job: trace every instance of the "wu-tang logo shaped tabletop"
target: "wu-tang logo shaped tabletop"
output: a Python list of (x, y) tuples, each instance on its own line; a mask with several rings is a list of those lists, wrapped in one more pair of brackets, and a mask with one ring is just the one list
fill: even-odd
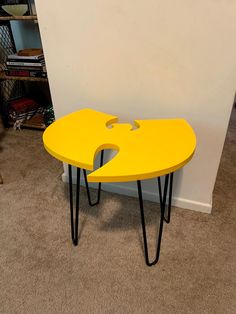
[[(196, 137), (191, 127), (184, 119), (144, 120), (135, 120), (136, 129), (130, 124), (117, 124), (117, 117), (89, 109), (84, 109), (59, 119), (48, 127), (45, 131), (43, 135), (44, 146), (49, 153), (56, 158), (69, 164), (69, 180), (71, 223), (71, 232), (74, 245), (78, 244), (79, 201), (80, 183), (80, 169), (83, 169), (89, 202), (91, 206), (98, 204), (100, 199), (101, 182), (118, 182), (137, 181), (138, 192), (140, 205), (142, 227), (146, 262), (148, 266), (156, 264), (159, 258), (163, 225), (163, 221), (170, 222), (170, 217), (173, 177), (174, 172), (185, 165), (192, 158), (196, 145)], [(157, 177), (158, 189), (161, 209), (159, 231), (157, 242), (157, 248), (155, 261), (149, 262), (147, 243), (145, 220), (142, 195), (141, 180)], [(77, 167), (77, 180), (75, 214), (73, 210), (72, 183), (72, 175), (71, 166)], [(88, 182), (99, 182), (98, 197), (96, 202), (92, 204), (89, 191)], [(115, 157), (103, 165), (103, 151), (106, 149), (114, 149), (118, 151)], [(101, 152), (101, 157), (100, 168), (94, 171), (94, 161), (98, 152)], [(162, 188), (160, 177), (165, 175), (164, 186)], [(168, 193), (169, 202), (166, 215), (165, 211)], [(92, 171), (88, 176), (86, 170)]]

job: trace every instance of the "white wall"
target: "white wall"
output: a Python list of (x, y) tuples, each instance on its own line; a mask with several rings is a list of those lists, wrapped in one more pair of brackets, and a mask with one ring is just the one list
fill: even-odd
[[(177, 1), (167, 0), (138, 0), (134, 1), (120, 0), (89, 0), (85, 1), (73, 0), (67, 3), (58, 0), (42, 1), (36, 0), (39, 23), (46, 60), (54, 106), (57, 118), (61, 116), (84, 107), (89, 107), (120, 116), (122, 122), (143, 118), (163, 118), (182, 117), (187, 119), (195, 130), (198, 140), (197, 151), (192, 161), (176, 175), (174, 195), (176, 204), (183, 207), (207, 212), (211, 211), (211, 198), (225, 137), (236, 85), (236, 0), (203, 0), (195, 1), (181, 0)], [(145, 185), (146, 197), (152, 199), (154, 188), (152, 182)]]

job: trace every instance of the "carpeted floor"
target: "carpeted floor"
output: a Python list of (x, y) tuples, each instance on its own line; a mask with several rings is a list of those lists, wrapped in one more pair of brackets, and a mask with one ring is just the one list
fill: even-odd
[[(90, 208), (87, 203), (85, 191), (82, 191), (81, 220), (82, 229), (79, 246), (75, 247), (71, 245), (67, 186), (61, 182), (62, 165), (49, 156), (42, 147), (41, 132), (26, 130), (20, 132), (0, 130), (0, 169), (5, 183), (0, 186), (0, 314), (7, 314), (55, 314), (125, 313), (144, 314), (149, 313), (166, 314), (170, 313), (229, 314), (236, 313), (236, 255), (235, 236), (236, 200), (235, 196), (236, 178), (236, 114), (234, 109), (225, 145), (214, 194), (213, 211), (211, 215), (173, 208), (171, 225), (165, 225), (164, 230), (160, 263), (148, 269), (145, 265), (142, 247), (142, 237), (137, 199), (102, 192), (102, 203), (97, 207)], [(157, 218), (155, 204), (146, 202), (149, 232), (154, 236), (154, 224)]]

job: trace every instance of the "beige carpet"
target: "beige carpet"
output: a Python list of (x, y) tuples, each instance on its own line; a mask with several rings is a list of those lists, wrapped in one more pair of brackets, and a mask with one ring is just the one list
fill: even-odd
[[(10, 131), (0, 133), (0, 171), (3, 176), (4, 184), (0, 186), (0, 314), (19, 313), (23, 314), (98, 313), (132, 313), (136, 314), (155, 313), (159, 314), (174, 313), (208, 313), (231, 314), (236, 313), (236, 296), (235, 259), (236, 253), (235, 234), (236, 201), (235, 197), (236, 177), (235, 161), (236, 155), (236, 121), (234, 112), (227, 138), (215, 189), (212, 215), (203, 214), (181, 209), (173, 209), (171, 225), (164, 225), (164, 230), (160, 262), (155, 267), (147, 268), (144, 261), (138, 204), (136, 199), (103, 192), (101, 204), (97, 207), (90, 208), (83, 189), (81, 204), (81, 224), (82, 228), (79, 247), (72, 246), (70, 238), (69, 213), (67, 187), (61, 180), (62, 168), (61, 164), (49, 156), (42, 147), (41, 132), (25, 130), (21, 132)], [(146, 203), (149, 233), (154, 236), (156, 216), (156, 206), (152, 203)]]

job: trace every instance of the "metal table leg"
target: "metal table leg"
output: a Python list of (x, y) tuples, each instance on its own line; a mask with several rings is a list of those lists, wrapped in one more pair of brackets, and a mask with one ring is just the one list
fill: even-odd
[[(72, 173), (72, 166), (68, 164), (69, 180), (69, 188), (70, 208), (71, 230), (71, 236), (73, 244), (76, 246), (78, 245), (78, 237), (79, 215), (79, 210), (80, 188), (80, 181), (81, 177), (80, 174), (81, 173), (80, 168), (76, 168), (76, 186), (75, 207), (75, 213), (74, 210), (73, 192)], [(94, 206), (98, 204), (99, 204), (101, 192), (101, 183), (99, 183), (98, 190), (98, 194), (97, 201), (93, 203), (92, 204), (90, 192), (87, 179), (87, 174), (85, 169), (82, 169), (84, 174), (85, 181), (87, 194), (89, 203), (90, 206)], [(103, 165), (104, 153), (103, 149), (101, 152), (100, 167)]]
[(78, 235), (79, 215), (79, 206), (80, 188), (80, 168), (77, 168), (76, 188), (76, 193), (75, 208), (75, 212), (74, 214), (73, 197), (72, 178), (72, 166), (70, 165), (68, 165), (69, 175), (69, 188), (70, 204), (70, 208), (71, 228), (71, 236), (73, 244), (76, 246), (78, 245)]
[[(170, 222), (171, 202), (172, 195), (173, 173), (169, 174), (171, 175), (167, 174), (165, 177), (164, 190), (163, 195), (162, 195), (160, 178), (158, 178), (158, 186), (160, 202), (161, 211), (159, 227), (159, 232), (157, 240), (156, 256), (152, 263), (149, 259), (147, 240), (145, 219), (143, 202), (142, 193), (141, 181), (139, 180), (137, 181), (139, 200), (140, 208), (141, 220), (143, 236), (144, 245), (145, 259), (146, 263), (148, 266), (152, 266), (156, 264), (158, 262), (160, 254), (161, 242), (162, 238), (163, 226), (164, 220), (168, 223)], [(168, 187), (169, 177), (170, 176), (169, 194), (169, 198), (168, 213), (167, 219), (165, 219), (165, 210)]]
[[(90, 206), (94, 206), (98, 204), (99, 204), (100, 200), (101, 190), (101, 182), (99, 182), (98, 187), (98, 194), (97, 201), (96, 201), (93, 203), (92, 204), (91, 197), (89, 187), (87, 179), (87, 173), (85, 169), (83, 169), (83, 171), (85, 182), (86, 188), (88, 199), (88, 200)], [(104, 150), (101, 151), (100, 167), (102, 167), (103, 163), (104, 155)]]
[[(157, 178), (160, 203), (161, 213), (160, 218), (159, 229), (159, 233), (157, 239), (156, 256), (154, 260), (150, 262), (149, 257), (147, 239), (146, 227), (143, 202), (141, 181), (139, 179), (137, 182), (138, 191), (140, 208), (141, 220), (143, 236), (144, 246), (145, 260), (147, 265), (151, 266), (155, 265), (158, 261), (160, 256), (161, 242), (162, 238), (163, 226), (164, 220), (168, 223), (170, 222), (171, 206), (172, 193), (173, 179), (173, 173), (165, 175), (164, 190), (162, 194), (162, 190), (160, 177)], [(72, 243), (76, 246), (78, 245), (78, 237), (79, 215), (79, 209), (80, 187), (80, 168), (76, 168), (76, 188), (75, 209), (75, 213), (74, 210), (73, 194), (72, 181), (72, 166), (68, 164), (69, 174), (69, 184), (70, 206), (71, 232)], [(100, 200), (101, 187), (101, 183), (99, 183), (98, 196), (97, 201), (94, 203), (91, 202), (91, 198), (87, 178), (86, 170), (82, 170), (84, 171), (86, 187), (89, 203), (91, 207), (98, 204)], [(169, 189), (169, 194), (167, 218), (165, 218), (165, 210), (166, 206), (168, 189)], [(100, 166), (103, 164), (103, 152), (102, 150)], [(168, 182), (170, 178), (170, 183)]]

